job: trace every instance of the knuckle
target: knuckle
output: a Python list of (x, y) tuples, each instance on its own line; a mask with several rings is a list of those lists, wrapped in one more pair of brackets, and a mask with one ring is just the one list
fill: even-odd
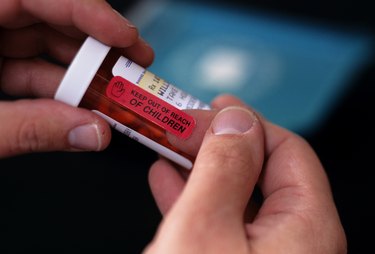
[(243, 174), (248, 174), (248, 169), (252, 163), (252, 158), (251, 154), (247, 153), (244, 153), (244, 150), (240, 148), (240, 147), (236, 142), (229, 145), (227, 144), (222, 147), (217, 147), (217, 148), (210, 151), (210, 156), (211, 158), (215, 158), (214, 162), (219, 166), (223, 168), (230, 168), (243, 169), (238, 171), (245, 173)]
[(12, 148), (16, 151), (25, 152), (37, 152), (43, 150), (48, 145), (48, 141), (43, 133), (41, 126), (40, 126), (35, 122), (23, 122), (16, 132), (16, 141), (14, 144), (14, 148)]

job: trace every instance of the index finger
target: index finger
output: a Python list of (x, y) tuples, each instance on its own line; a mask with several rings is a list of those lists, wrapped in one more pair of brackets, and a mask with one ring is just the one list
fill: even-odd
[(90, 35), (106, 44), (116, 47), (127, 47), (134, 44), (138, 40), (139, 34), (135, 26), (129, 21), (120, 15), (117, 11), (112, 8), (110, 4), (103, 0), (61, 0), (57, 1), (43, 0), (29, 0), (25, 1), (19, 0), (3, 0), (0, 12), (0, 22), (3, 26), (8, 27), (27, 22), (34, 23), (38, 20), (46, 22), (56, 26), (70, 27), (68, 26), (76, 27), (83, 32)]

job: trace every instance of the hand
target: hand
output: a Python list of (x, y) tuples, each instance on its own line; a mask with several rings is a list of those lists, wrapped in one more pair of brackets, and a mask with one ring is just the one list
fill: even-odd
[[(172, 253), (237, 253), (281, 253), (294, 254), (308, 253), (331, 254), (346, 253), (346, 241), (345, 234), (336, 209), (326, 174), (314, 151), (304, 139), (257, 116), (243, 103), (234, 97), (222, 96), (213, 101), (213, 106), (222, 110), (218, 113), (214, 112), (208, 113), (202, 117), (195, 115), (199, 124), (204, 125), (204, 118), (214, 118), (205, 135), (194, 166), (189, 176), (182, 174), (168, 161), (161, 159), (152, 166), (149, 177), (151, 189), (164, 218), (153, 241), (146, 248), (144, 253), (150, 254), (161, 253), (165, 254)], [(258, 204), (252, 199), (255, 188), (259, 188), (264, 199)], [(195, 141), (188, 141), (185, 145), (190, 153), (196, 153), (191, 144), (197, 145), (200, 134), (196, 134)], [(184, 147), (181, 142), (173, 140), (175, 146)], [(201, 126), (199, 133), (203, 133)]]
[(31, 99), (35, 97), (52, 98), (58, 85), (66, 70), (66, 66), (70, 63), (84, 39), (89, 35), (109, 45), (123, 49), (125, 55), (141, 65), (147, 66), (153, 61), (153, 51), (139, 36), (137, 29), (117, 12), (113, 10), (109, 4), (103, 0), (90, 1), (78, 0), (29, 0), (25, 1), (15, 0), (2, 0), (0, 11), (0, 90), (19, 100), (7, 101), (0, 101), (0, 158), (30, 152), (60, 150), (103, 150), (110, 142), (110, 128), (105, 121), (90, 111), (71, 107), (51, 99)]

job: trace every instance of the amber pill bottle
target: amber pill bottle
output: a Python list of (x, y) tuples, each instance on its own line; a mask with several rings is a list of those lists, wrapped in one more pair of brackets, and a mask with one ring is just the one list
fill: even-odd
[(105, 45), (89, 36), (83, 44), (67, 70), (55, 94), (55, 99), (66, 103), (70, 105), (89, 109), (101, 116), (116, 130), (141, 143), (165, 157), (187, 169), (192, 169), (193, 159), (170, 144), (167, 139), (166, 131), (183, 139), (187, 139), (194, 130), (195, 120), (182, 110), (187, 109), (210, 109), (209, 105), (202, 102), (123, 56), (118, 50)]

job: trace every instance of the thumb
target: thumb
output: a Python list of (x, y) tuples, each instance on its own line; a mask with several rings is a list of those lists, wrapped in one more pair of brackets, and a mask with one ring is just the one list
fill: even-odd
[(202, 216), (207, 215), (212, 216), (216, 211), (225, 210), (225, 215), (229, 218), (237, 218), (243, 221), (243, 214), (262, 168), (264, 151), (264, 140), (262, 127), (255, 114), (247, 109), (238, 107), (228, 107), (217, 114), (206, 134), (196, 160), (195, 165), (191, 174), (182, 197), (181, 203), (186, 202), (182, 205), (195, 209), (199, 209)]
[[(246, 237), (244, 230), (244, 214), (253, 189), (256, 183), (262, 167), (264, 150), (263, 138), (263, 130), (260, 123), (254, 113), (239, 107), (229, 107), (219, 112), (215, 117), (207, 131), (193, 168), (185, 187), (174, 205), (166, 215), (154, 241), (149, 247), (150, 253), (161, 250), (161, 253), (184, 253), (180, 249), (190, 250), (186, 253), (196, 253), (203, 249), (218, 247), (222, 253), (227, 253), (223, 250), (229, 250), (236, 245), (237, 250), (239, 245)], [(218, 239), (231, 239), (234, 241), (224, 241), (218, 242)], [(211, 253), (218, 253), (216, 249)]]
[(56, 101), (45, 99), (40, 99), (36, 100), (21, 100), (10, 102), (0, 102), (0, 158), (33, 152), (60, 151), (64, 150), (69, 151), (96, 151), (103, 150), (109, 143), (111, 135), (110, 129), (107, 123), (97, 115), (87, 110), (71, 107)]

